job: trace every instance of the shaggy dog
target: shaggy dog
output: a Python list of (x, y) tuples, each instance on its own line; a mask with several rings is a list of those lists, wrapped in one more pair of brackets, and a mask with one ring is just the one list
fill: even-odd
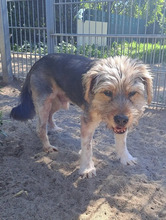
[(61, 108), (68, 109), (70, 102), (74, 103), (82, 109), (83, 113), (81, 117), (81, 155), (80, 174), (89, 177), (97, 174), (92, 159), (92, 140), (95, 129), (102, 121), (114, 132), (117, 155), (122, 164), (127, 164), (131, 165), (136, 163), (136, 159), (128, 151), (126, 144), (126, 139), (128, 131), (138, 120), (142, 114), (147, 103), (150, 103), (152, 99), (152, 80), (151, 75), (147, 66), (141, 62), (124, 56), (118, 56), (105, 59), (91, 59), (76, 55), (64, 54), (49, 54), (38, 61), (33, 65), (27, 76), (21, 92), (21, 97), (20, 104), (11, 111), (11, 117), (17, 120), (24, 121), (32, 119), (36, 113), (38, 118), (37, 131), (45, 151), (49, 152), (58, 149), (50, 144), (47, 134), (47, 125), (54, 130), (60, 129), (53, 121), (53, 114)]

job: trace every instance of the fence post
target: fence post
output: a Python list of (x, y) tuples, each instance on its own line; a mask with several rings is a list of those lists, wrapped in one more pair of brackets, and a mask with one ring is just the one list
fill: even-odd
[(9, 31), (8, 16), (7, 5), (7, 1), (5, 0), (0, 0), (0, 47), (1, 57), (2, 65), (3, 81), (6, 83), (12, 82), (13, 78), (11, 63), (11, 57), (10, 44)]
[(54, 0), (48, 0), (50, 1), (45, 1), (46, 5), (46, 19), (47, 35), (47, 42), (48, 54), (51, 53), (55, 52), (54, 51), (54, 43), (52, 38), (51, 35), (52, 34), (54, 33)]

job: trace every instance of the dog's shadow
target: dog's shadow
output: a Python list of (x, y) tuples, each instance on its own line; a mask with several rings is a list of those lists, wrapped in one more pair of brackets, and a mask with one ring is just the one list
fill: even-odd
[[(134, 183), (138, 183), (140, 174), (134, 174), (133, 170), (137, 168), (125, 167), (125, 168), (120, 164), (118, 160), (112, 160), (107, 156), (102, 156), (102, 160), (98, 154), (94, 153), (94, 158), (97, 171), (97, 176), (90, 179), (80, 177), (78, 174), (79, 164), (79, 154), (73, 151), (60, 149), (58, 153), (48, 154), (43, 154), (43, 158), (37, 159), (36, 162), (40, 162), (44, 173), (48, 172), (45, 181), (48, 186), (46, 190), (47, 194), (46, 196), (44, 192), (45, 199), (54, 201), (54, 206), (51, 213), (55, 212), (56, 219), (80, 219), (86, 217), (85, 219), (94, 219), (95, 214), (103, 213), (103, 209), (106, 217), (112, 209), (117, 212), (128, 212), (129, 214), (134, 212), (136, 216), (140, 214), (138, 210), (131, 207), (129, 207), (130, 201), (135, 197), (139, 197), (140, 193), (142, 190), (141, 184), (134, 187)], [(142, 215), (147, 216), (151, 219), (156, 219), (152, 216), (147, 214), (143, 208), (142, 210)], [(148, 184), (144, 187), (144, 191), (148, 190)], [(134, 181), (135, 175), (137, 179)]]
[[(138, 164), (134, 166), (122, 166), (116, 157), (114, 146), (113, 134), (102, 125), (96, 130), (94, 137), (94, 161), (97, 171), (97, 176), (90, 179), (80, 177), (78, 174), (80, 157), (79, 153), (80, 147), (80, 130), (79, 115), (76, 109), (71, 109), (75, 111), (68, 112), (63, 119), (59, 120), (59, 115), (55, 117), (58, 125), (64, 129), (62, 132), (49, 135), (51, 143), (55, 144), (55, 146), (59, 148), (59, 152), (47, 154), (38, 149), (38, 152), (34, 158), (34, 162), (42, 165), (43, 173), (48, 173), (45, 181), (48, 186), (46, 198), (51, 200), (55, 203), (51, 213), (55, 212), (56, 219), (79, 219), (83, 218), (88, 219), (95, 219), (95, 215), (99, 215), (96, 213), (104, 213), (105, 219), (109, 219), (111, 211), (116, 215), (116, 213), (134, 213), (137, 219), (140, 215), (140, 211), (131, 204), (134, 198), (142, 196), (151, 186), (151, 182), (155, 177), (146, 165), (147, 161), (143, 161), (146, 155), (142, 157), (142, 152), (138, 148), (140, 144), (143, 144), (144, 136), (141, 140), (139, 136), (143, 135), (141, 126), (137, 128), (128, 136), (128, 145), (129, 149), (134, 155), (138, 157)], [(145, 216), (149, 219), (155, 219), (154, 216), (148, 213), (145, 207), (142, 206), (141, 212), (141, 216)], [(152, 203), (153, 198), (156, 196), (157, 190), (152, 191), (151, 195), (147, 201), (147, 206)], [(142, 125), (147, 116), (139, 123)], [(68, 116), (70, 118), (70, 122), (66, 120)], [(142, 146), (143, 149), (146, 146)]]

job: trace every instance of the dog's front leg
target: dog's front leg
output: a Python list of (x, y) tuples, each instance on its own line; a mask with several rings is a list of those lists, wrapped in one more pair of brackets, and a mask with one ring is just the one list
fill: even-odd
[(117, 134), (113, 135), (115, 136), (115, 143), (117, 155), (120, 160), (122, 164), (127, 165), (133, 165), (137, 163), (137, 158), (134, 158), (129, 152), (126, 145), (127, 134), (127, 130), (124, 134)]
[(97, 127), (98, 123), (94, 122), (88, 122), (87, 123), (86, 118), (82, 117), (81, 120), (81, 158), (79, 174), (86, 177), (91, 178), (91, 177), (96, 175), (96, 170), (94, 166), (94, 163), (92, 159), (93, 154), (92, 149), (92, 141), (94, 132), (96, 127)]

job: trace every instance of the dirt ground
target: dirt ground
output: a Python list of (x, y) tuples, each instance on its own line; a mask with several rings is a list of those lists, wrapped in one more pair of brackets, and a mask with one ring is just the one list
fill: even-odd
[(36, 134), (35, 127), (35, 119), (31, 120), (26, 123), (14, 121), (9, 118), (9, 113), (12, 107), (18, 103), (19, 87), (17, 82), (10, 86), (4, 86), (0, 88), (0, 109), (3, 113), (3, 124), (0, 135), (0, 220), (78, 220), (149, 220), (166, 219), (166, 111), (153, 110), (147, 109), (139, 124), (128, 136), (128, 147), (132, 155), (138, 158), (138, 164), (134, 166), (123, 166), (116, 158), (114, 143), (113, 134), (102, 125), (96, 130), (94, 137), (94, 160), (97, 171), (97, 176), (91, 179), (83, 179), (78, 174), (79, 165), (80, 135), (80, 116), (81, 110), (74, 106), (70, 106), (69, 111), (60, 111), (54, 116), (58, 126), (64, 129), (62, 132), (49, 134), (50, 142), (59, 148), (59, 152), (48, 154), (43, 152), (40, 142)]

